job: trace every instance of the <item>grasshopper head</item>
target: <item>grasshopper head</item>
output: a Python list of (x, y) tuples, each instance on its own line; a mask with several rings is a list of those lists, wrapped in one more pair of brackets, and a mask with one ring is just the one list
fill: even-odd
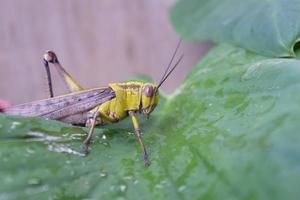
[(143, 85), (141, 89), (141, 103), (140, 112), (146, 116), (148, 117), (149, 115), (154, 109), (158, 103), (159, 99), (159, 94), (158, 90), (157, 85), (149, 83), (147, 83)]

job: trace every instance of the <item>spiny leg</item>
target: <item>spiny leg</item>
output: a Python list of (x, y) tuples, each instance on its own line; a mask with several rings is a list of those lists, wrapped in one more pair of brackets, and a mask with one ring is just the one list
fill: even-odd
[[(85, 89), (79, 85), (72, 77), (62, 66), (58, 60), (57, 56), (56, 55), (53, 51), (47, 51), (45, 55), (44, 53), (44, 63), (47, 73), (49, 90), (51, 90), (53, 94), (52, 86), (50, 71), (48, 64), (48, 62), (53, 64), (57, 71), (64, 81), (71, 92), (75, 92), (80, 91)], [(49, 80), (50, 80), (51, 85), (51, 89), (50, 89)], [(49, 70), (49, 74), (48, 72)], [(50, 94), (51, 96), (51, 93)]]
[(137, 138), (140, 145), (141, 150), (143, 154), (144, 164), (145, 166), (149, 166), (150, 165), (150, 161), (148, 160), (148, 156), (146, 148), (143, 142), (143, 141), (140, 128), (139, 125), (137, 117), (134, 111), (129, 111), (129, 114), (132, 120), (133, 125), (135, 130), (135, 134)]
[(92, 137), (93, 133), (96, 123), (97, 117), (99, 116), (99, 112), (97, 111), (93, 113), (88, 113), (88, 115), (89, 115), (86, 123), (86, 127), (88, 127), (89, 128), (88, 135), (84, 141), (83, 144), (83, 152), (86, 156), (89, 152), (89, 147)]

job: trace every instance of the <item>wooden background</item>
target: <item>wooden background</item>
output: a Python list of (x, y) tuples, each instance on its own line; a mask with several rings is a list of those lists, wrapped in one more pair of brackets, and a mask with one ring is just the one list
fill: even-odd
[[(88, 87), (104, 86), (110, 82), (123, 81), (140, 74), (147, 74), (157, 82), (164, 70), (178, 41), (179, 37), (172, 28), (169, 21), (168, 10), (175, 0), (133, 0), (129, 1), (119, 0), (84, 1), (76, 0), (43, 0), (39, 1), (33, 0), (20, 1), (16, 0), (1, 1), (0, 14), (0, 98), (8, 100), (14, 104), (40, 99), (48, 96), (44, 69), (42, 63), (42, 56), (46, 50), (54, 50), (65, 67), (82, 85)], [(210, 43), (194, 44), (184, 44), (180, 47), (180, 51), (185, 53), (184, 59), (180, 66), (162, 88), (169, 93), (173, 91), (185, 77), (187, 73), (210, 47)], [(55, 74), (55, 92), (60, 94), (66, 91), (62, 82)]]

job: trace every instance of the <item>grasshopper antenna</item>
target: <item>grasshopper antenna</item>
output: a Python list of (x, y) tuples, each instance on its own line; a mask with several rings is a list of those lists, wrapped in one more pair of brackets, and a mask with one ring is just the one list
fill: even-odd
[(162, 77), (160, 81), (161, 82), (163, 80), (167, 73), (169, 69), (170, 68), (173, 61), (176, 55), (182, 41), (182, 39), (180, 39), (173, 54), (171, 59)]
[(182, 39), (180, 39), (173, 54), (171, 59), (162, 77), (160, 81), (159, 80), (159, 84), (160, 86), (164, 78), (168, 72), (169, 68), (170, 68), (173, 61), (176, 55), (182, 41)]
[(182, 54), (171, 70), (166, 74), (168, 75), (164, 75), (166, 76), (162, 79), (157, 87), (157, 89), (162, 85), (169, 76), (175, 69), (178, 65), (184, 56), (184, 54)]

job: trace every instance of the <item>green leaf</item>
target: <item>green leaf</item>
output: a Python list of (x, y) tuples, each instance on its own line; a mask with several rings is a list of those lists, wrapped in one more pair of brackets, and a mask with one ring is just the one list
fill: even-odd
[(0, 115), (0, 178), (0, 199), (81, 199), (85, 198), (100, 199), (245, 199), (298, 199), (300, 195), (299, 187), (300, 181), (300, 91), (300, 61), (288, 59), (268, 59), (228, 45), (223, 45), (214, 49), (196, 66), (182, 86), (155, 110), (150, 121), (142, 121), (142, 128), (146, 145), (149, 151), (152, 164), (149, 168), (144, 168), (141, 154), (129, 120), (119, 124), (97, 128), (94, 136), (90, 155), (86, 157), (81, 156), (81, 144), (85, 136), (86, 129), (68, 125), (58, 122), (39, 119), (11, 117)]
[(295, 57), (295, 52), (299, 47), (297, 43), (300, 39), (300, 2), (297, 0), (249, 0), (245, 1), (237, 0), (212, 0), (208, 1), (204, 0), (181, 0), (171, 9), (171, 19), (177, 31), (181, 34), (183, 38), (190, 40), (196, 40), (211, 39), (217, 42), (224, 42), (236, 45), (266, 56), (285, 57)]

